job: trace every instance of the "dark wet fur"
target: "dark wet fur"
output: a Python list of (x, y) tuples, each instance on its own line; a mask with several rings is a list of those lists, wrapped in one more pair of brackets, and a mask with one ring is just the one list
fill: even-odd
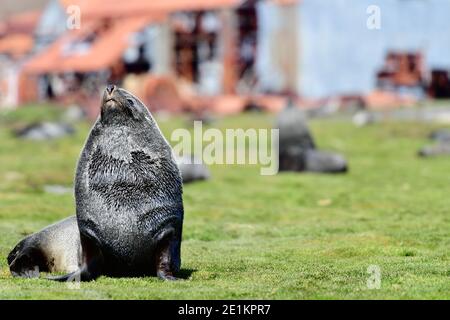
[(77, 217), (83, 254), (83, 266), (72, 274), (50, 278), (61, 282), (77, 277), (82, 281), (92, 280), (101, 275), (118, 276), (132, 276), (157, 275), (163, 279), (173, 280), (175, 274), (180, 268), (180, 251), (183, 219), (182, 182), (179, 170), (172, 156), (172, 152), (146, 107), (132, 95), (121, 89), (117, 89), (114, 94), (114, 102), (109, 101), (106, 92), (103, 100), (101, 116), (92, 129), (79, 160), (75, 182), (75, 193), (77, 209)]

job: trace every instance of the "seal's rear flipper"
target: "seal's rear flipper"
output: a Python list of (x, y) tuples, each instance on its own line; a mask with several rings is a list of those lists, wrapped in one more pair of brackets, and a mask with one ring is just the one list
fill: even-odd
[(51, 276), (46, 279), (50, 280), (62, 282), (72, 282), (89, 281), (94, 280), (99, 276), (89, 272), (87, 267), (83, 266), (82, 268), (78, 270), (68, 274), (59, 276)]
[(51, 276), (46, 278), (46, 279), (55, 281), (64, 282), (77, 281), (81, 281), (81, 275), (82, 271), (81, 270), (77, 270), (77, 271), (65, 275), (59, 276)]

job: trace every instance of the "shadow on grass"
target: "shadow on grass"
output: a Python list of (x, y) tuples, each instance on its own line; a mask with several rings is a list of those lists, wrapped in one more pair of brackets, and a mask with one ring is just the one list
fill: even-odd
[(176, 274), (177, 278), (184, 279), (184, 280), (189, 279), (192, 274), (198, 270), (195, 269), (182, 269)]
[[(185, 280), (189, 279), (192, 274), (198, 270), (195, 269), (182, 269), (176, 274), (176, 278), (180, 279)], [(130, 279), (143, 279), (149, 277), (153, 278), (157, 278), (156, 275), (138, 276), (115, 276), (103, 275), (101, 276), (105, 278)], [(40, 278), (45, 280), (52, 281), (53, 280), (46, 278), (49, 276), (54, 276), (63, 275), (66, 273), (54, 273), (42, 272), (38, 278)], [(27, 276), (25, 273), (24, 275), (8, 277), (9, 278), (14, 279), (12, 278), (21, 279), (26, 279), (35, 278), (33, 277)], [(67, 281), (70, 282), (72, 281)]]
[[(149, 277), (152, 278), (156, 278), (158, 277), (154, 274), (150, 274), (152, 275), (137, 276), (129, 275), (113, 275), (115, 276), (108, 275), (104, 275), (102, 276), (108, 278), (112, 278), (127, 279), (125, 278), (134, 279), (141, 279)], [(194, 269), (182, 269), (177, 273), (176, 272), (175, 277), (179, 279), (185, 280), (189, 279), (192, 274), (198, 270)]]
[[(179, 279), (185, 280), (189, 279), (192, 274), (198, 270), (194, 269), (182, 269), (177, 273), (176, 272), (175, 277)], [(150, 274), (152, 275), (138, 276), (107, 276), (105, 277), (120, 278), (131, 278), (135, 279), (142, 278), (150, 277), (152, 278), (156, 278), (158, 277), (154, 274)]]

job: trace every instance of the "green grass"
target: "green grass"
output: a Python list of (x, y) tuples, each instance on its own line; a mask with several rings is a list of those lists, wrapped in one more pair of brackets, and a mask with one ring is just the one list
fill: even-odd
[[(450, 249), (450, 158), (422, 159), (416, 157), (416, 150), (426, 142), (425, 138), (432, 126), (415, 123), (385, 123), (359, 129), (342, 120), (312, 121), (311, 126), (320, 148), (342, 152), (349, 158), (350, 172), (346, 175), (328, 175), (285, 173), (275, 176), (260, 176), (258, 166), (212, 166), (212, 180), (185, 186), (184, 192), (185, 212), (184, 235), (182, 250), (182, 270), (186, 280), (171, 283), (152, 278), (136, 278), (118, 279), (102, 277), (96, 281), (82, 284), (80, 290), (68, 289), (65, 284), (39, 279), (17, 279), (10, 276), (6, 260), (7, 253), (22, 237), (74, 212), (73, 196), (43, 193), (44, 184), (58, 184), (71, 186), (76, 162), (89, 128), (89, 124), (80, 124), (75, 136), (51, 142), (29, 142), (17, 140), (10, 135), (11, 122), (23, 121), (21, 114), (7, 114), (8, 121), (0, 121), (0, 249), (0, 299), (238, 299), (450, 299)], [(274, 120), (267, 114), (247, 114), (217, 121), (214, 126), (220, 128), (269, 128)], [(367, 289), (367, 269), (371, 264), (381, 267), (381, 288), (376, 290)], [(166, 119), (159, 123), (167, 138), (173, 129), (185, 124), (184, 119)], [(31, 116), (22, 110), (28, 121), (46, 115), (38, 112)]]

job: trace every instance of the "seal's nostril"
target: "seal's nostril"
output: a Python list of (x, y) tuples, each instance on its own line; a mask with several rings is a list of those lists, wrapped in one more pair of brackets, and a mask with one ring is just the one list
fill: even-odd
[(116, 87), (114, 86), (116, 85), (111, 85), (113, 84), (109, 85), (106, 87), (107, 92), (110, 94), (112, 94)]

